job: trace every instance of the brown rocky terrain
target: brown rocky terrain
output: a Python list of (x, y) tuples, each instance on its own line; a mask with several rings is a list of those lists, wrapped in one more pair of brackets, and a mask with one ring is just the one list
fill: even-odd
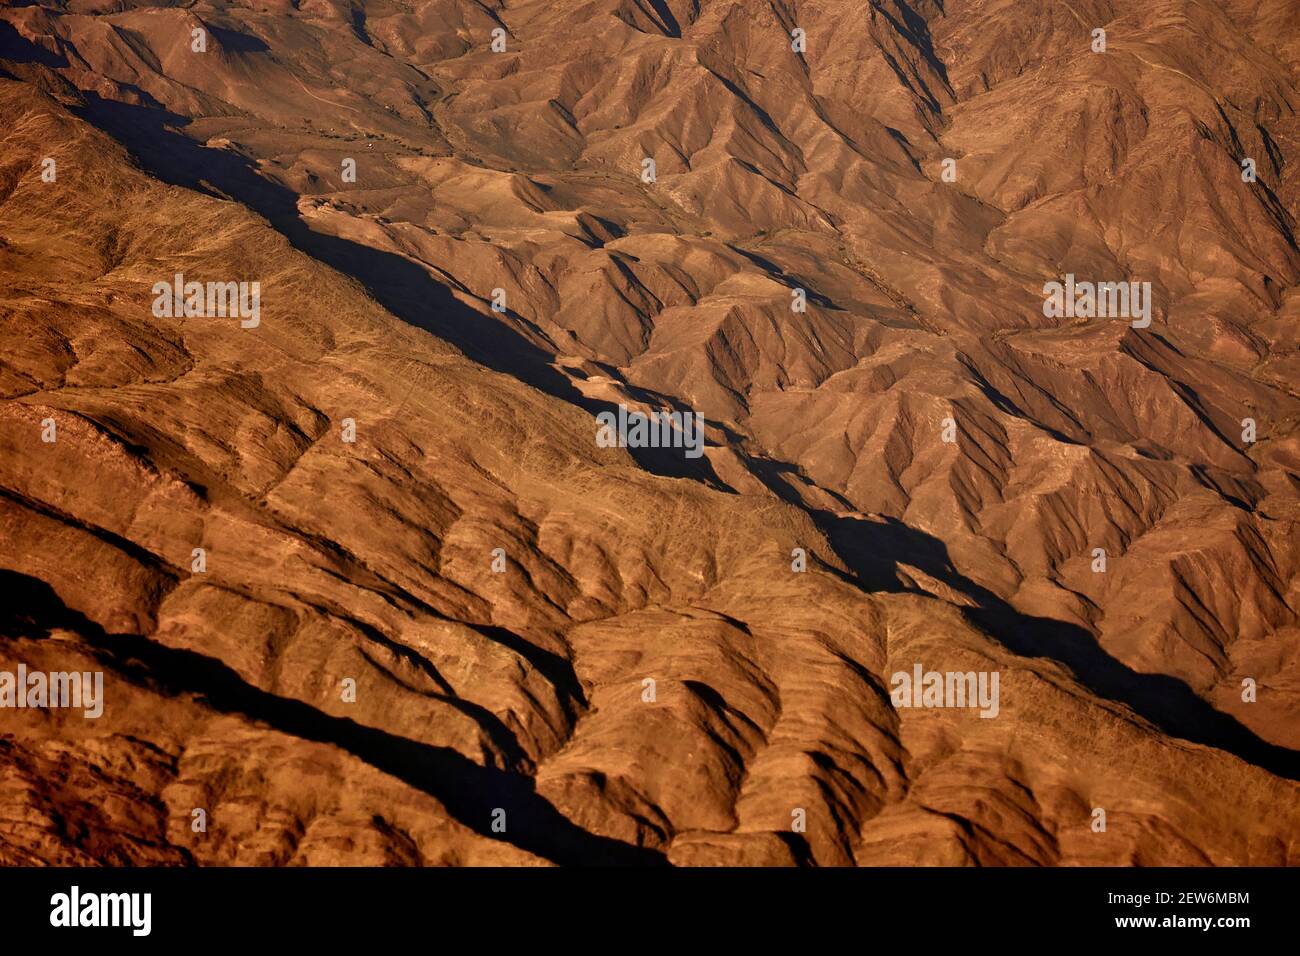
[[(1291, 0), (198, 0), (44, 0), (0, 7), (0, 670), (104, 672), (103, 717), (58, 707), (0, 709), (0, 864), (1300, 864), (1300, 118), (1300, 7)], [(601, 447), (595, 415), (623, 406), (703, 414), (706, 449)], [(1150, 282), (1151, 321), (1044, 314), (1045, 283)], [(924, 671), (997, 673), (999, 709), (895, 706), (893, 674)], [(156, 315), (154, 283), (258, 281), (259, 317)]]

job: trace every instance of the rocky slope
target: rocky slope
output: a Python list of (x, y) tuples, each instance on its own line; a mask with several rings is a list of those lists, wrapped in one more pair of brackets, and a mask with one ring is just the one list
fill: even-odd
[[(104, 672), (103, 717), (68, 708), (0, 708), (0, 862), (139, 864), (1298, 864), (1300, 853), (1300, 258), (1294, 232), (1300, 195), (1300, 9), (1289, 1), (751, 0), (269, 0), (172, 4), (49, 0), (0, 9), (0, 409), (0, 670)], [(595, 416), (622, 406), (703, 414), (705, 449), (601, 447)], [(894, 674), (924, 670), (998, 675), (997, 716), (968, 707), (896, 707)], [(155, 282), (259, 282), (261, 307), (253, 318), (157, 314)], [(1046, 283), (1149, 282), (1150, 322), (1045, 309)]]

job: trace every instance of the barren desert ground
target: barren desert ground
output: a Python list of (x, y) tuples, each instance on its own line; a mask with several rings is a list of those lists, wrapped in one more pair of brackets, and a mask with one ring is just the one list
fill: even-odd
[(0, 8), (0, 865), (1300, 865), (1300, 2), (1265, 0), (17, 0)]

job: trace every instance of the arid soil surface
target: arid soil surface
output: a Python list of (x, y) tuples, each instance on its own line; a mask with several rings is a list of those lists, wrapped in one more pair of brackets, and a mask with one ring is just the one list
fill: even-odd
[[(1300, 865), (1300, 6), (1292, 0), (371, 0), (43, 0), (0, 9), (0, 671), (103, 673), (102, 711), (0, 702), (0, 864)], [(620, 410), (703, 415), (703, 447), (607, 447), (596, 416)], [(258, 284), (257, 314), (189, 314), (154, 287), (183, 282)], [(897, 692), (917, 670), (997, 679), (995, 708)], [(1131, 314), (1051, 305), (1051, 283), (1125, 283)]]

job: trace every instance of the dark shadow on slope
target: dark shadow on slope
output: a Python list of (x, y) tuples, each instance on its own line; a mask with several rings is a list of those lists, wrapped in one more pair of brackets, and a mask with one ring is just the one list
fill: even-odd
[(535, 645), (505, 628), (499, 626), (466, 623), (465, 625), (492, 642), (508, 649), (526, 660), (530, 666), (544, 677), (556, 688), (566, 712), (574, 713), (574, 704), (584, 708), (588, 706), (585, 694), (578, 680), (572, 664), (566, 659)]
[(682, 32), (679, 24), (665, 0), (648, 0), (649, 4), (653, 9), (661, 27), (670, 38), (681, 39)]
[[(928, 22), (904, 0), (897, 0), (897, 9), (904, 23), (899, 23), (890, 12), (878, 3), (871, 4), (875, 11), (879, 13), (890, 23), (893, 28), (913, 45), (940, 77), (951, 94), (951, 85), (945, 65), (938, 57), (934, 48)], [(926, 90), (927, 95), (934, 97)], [(940, 9), (942, 13), (942, 3)]]
[(816, 862), (806, 837), (801, 834), (787, 831), (776, 831), (775, 835), (785, 844), (790, 851), (798, 867), (810, 867), (815, 866)]
[(810, 283), (796, 276), (791, 276), (775, 263), (757, 253), (729, 243), (728, 248), (740, 255), (768, 274), (773, 279), (791, 289), (802, 288), (808, 301), (830, 310), (845, 311), (831, 299), (812, 288)]
[(398, 675), (364, 648), (358, 648), (359, 654), (373, 667), (382, 672), (391, 680), (399, 682), (414, 692), (438, 701), (458, 711), (476, 724), (502, 757), (509, 768), (517, 769), (531, 766), (531, 762), (515, 736), (498, 716), (485, 707), (456, 695), (455, 691), (432, 662), (418, 651), (384, 635), (380, 630), (358, 619), (348, 617), (343, 620), (370, 640), (424, 674), (439, 688), (437, 692), (411, 687)]
[(34, 63), (53, 68), (63, 68), (69, 65), (65, 56), (54, 53), (32, 42), (20, 34), (8, 21), (0, 20), (0, 60), (9, 60), (16, 63)]
[[(799, 152), (798, 147), (789, 140), (769, 113), (765, 110), (732, 80), (706, 66), (710, 74), (714, 76), (735, 99), (749, 108), (762, 124), (784, 144), (791, 147), (793, 151)], [(764, 172), (750, 164), (744, 164), (750, 167), (755, 175), (761, 177), (789, 194), (790, 191), (778, 183), (773, 182)]]
[[(864, 520), (806, 506), (797, 486), (810, 484), (795, 467), (772, 459), (747, 458), (750, 471), (783, 501), (807, 512), (861, 588), (871, 592), (918, 593), (900, 583), (898, 564), (909, 564), (969, 598), (976, 607), (961, 610), (975, 624), (1008, 649), (1021, 656), (1049, 658), (1068, 667), (1082, 685), (1098, 697), (1125, 705), (1169, 736), (1223, 750), (1278, 776), (1300, 781), (1300, 752), (1264, 741), (1233, 717), (1218, 711), (1179, 680), (1168, 675), (1139, 673), (1109, 655), (1088, 630), (1070, 623), (1023, 614), (1001, 598), (957, 572), (942, 541), (885, 515), (878, 521)], [(852, 503), (836, 492), (820, 489), (841, 504), (846, 512), (854, 510)]]
[[(582, 408), (593, 417), (592, 432), (594, 446), (596, 430), (595, 415), (602, 411), (617, 411), (617, 405), (587, 398), (551, 364), (554, 357), (505, 324), (481, 314), (456, 299), (449, 290), (420, 265), (401, 256), (310, 229), (298, 214), (296, 193), (260, 175), (248, 158), (232, 150), (205, 147), (175, 130), (190, 122), (184, 117), (159, 109), (120, 103), (84, 91), (87, 104), (80, 115), (122, 143), (147, 172), (166, 183), (236, 201), (263, 216), (300, 251), (362, 284), (373, 298), (394, 316), (453, 345), (474, 362), (515, 378), (544, 393)], [(658, 476), (689, 478), (729, 492), (706, 458), (686, 459), (678, 449), (627, 449), (640, 467)], [(516, 321), (525, 322), (524, 317), (509, 313)]]
[(269, 52), (269, 47), (263, 40), (255, 36), (209, 24), (205, 24), (207, 29), (216, 42), (219, 48), (228, 52), (241, 53), (256, 53)]
[[(557, 863), (573, 865), (667, 865), (661, 853), (588, 833), (572, 823), (536, 792), (529, 778), (473, 763), (456, 751), (411, 740), (327, 714), (303, 702), (270, 694), (250, 685), (220, 661), (194, 652), (170, 648), (134, 634), (110, 634), (76, 611), (67, 607), (46, 583), (21, 573), (0, 570), (0, 587), (8, 597), (0, 618), (0, 631), (7, 636), (47, 634), (56, 627), (78, 633), (104, 665), (129, 680), (172, 698), (195, 694), (218, 713), (237, 714), (302, 739), (338, 747), (370, 765), (436, 798), (456, 821), (483, 836), (502, 841)], [(490, 829), (496, 808), (506, 811), (506, 833), (496, 834)]]
[(368, 31), (367, 22), (367, 13), (362, 5), (354, 5), (350, 11), (351, 25), (354, 34), (358, 40), (368, 46), (374, 47)]
[(1300, 752), (1267, 742), (1231, 716), (1218, 711), (1179, 680), (1168, 675), (1139, 673), (1109, 655), (1088, 630), (1070, 623), (1023, 614), (996, 595), (957, 572), (942, 541), (889, 517), (880, 522), (843, 517), (829, 512), (817, 512), (813, 518), (864, 589), (872, 591), (905, 592), (897, 577), (897, 563), (910, 564), (969, 598), (977, 606), (962, 609), (970, 620), (1009, 650), (1021, 656), (1047, 658), (1067, 666), (1081, 684), (1098, 697), (1125, 705), (1167, 735), (1225, 751), (1282, 778), (1300, 781)]
[[(745, 460), (751, 472), (773, 493), (786, 503), (812, 514), (796, 487), (813, 487), (813, 483), (806, 479), (799, 468), (789, 463), (771, 458), (746, 456)], [(835, 491), (817, 486), (818, 490), (830, 497), (846, 512), (855, 511), (855, 507), (847, 498)]]

